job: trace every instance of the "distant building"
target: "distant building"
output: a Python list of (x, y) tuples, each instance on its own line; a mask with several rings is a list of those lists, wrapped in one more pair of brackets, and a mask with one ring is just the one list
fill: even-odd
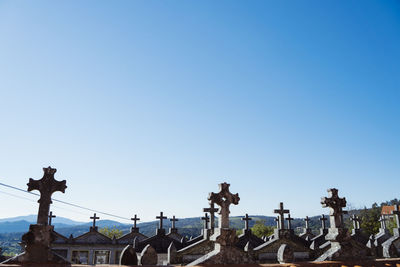
[(392, 218), (395, 216), (392, 214), (392, 210), (393, 212), (397, 206), (397, 210), (399, 210), (400, 209), (400, 205), (393, 205), (391, 206), (382, 206), (381, 215), (383, 215), (385, 218), (390, 219), (388, 218)]

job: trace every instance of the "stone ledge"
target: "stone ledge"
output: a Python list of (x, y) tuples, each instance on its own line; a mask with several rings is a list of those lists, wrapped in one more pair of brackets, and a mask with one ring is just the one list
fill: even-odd
[[(347, 261), (343, 262), (339, 261), (313, 262), (307, 262), (287, 264), (235, 264), (230, 266), (241, 267), (313, 267), (317, 266), (336, 267), (372, 267), (370, 266), (378, 267), (382, 266), (389, 267), (400, 267), (400, 258), (393, 259), (379, 259), (372, 261)], [(67, 266), (78, 267), (92, 267), (95, 265), (78, 265), (48, 264), (21, 264), (17, 265), (5, 264), (0, 264), (0, 267), (16, 267), (20, 266), (27, 267), (63, 267)], [(201, 265), (199, 266), (214, 267), (220, 267), (223, 265)], [(116, 267), (121, 265), (97, 265), (104, 267)], [(180, 266), (179, 264), (174, 266)], [(223, 266), (228, 266), (227, 264)]]

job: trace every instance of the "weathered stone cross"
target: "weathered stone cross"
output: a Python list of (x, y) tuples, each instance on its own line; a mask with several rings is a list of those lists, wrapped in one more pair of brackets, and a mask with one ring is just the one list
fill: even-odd
[(351, 217), (351, 219), (353, 223), (353, 228), (356, 230), (360, 229), (360, 220), (354, 213)]
[(246, 213), (245, 217), (240, 220), (246, 221), (245, 222), (245, 230), (249, 230), (249, 221), (253, 219), (249, 217), (247, 213)]
[(280, 209), (276, 209), (275, 208), (274, 213), (279, 214), (280, 218), (279, 216), (279, 221), (280, 225), (279, 229), (285, 229), (284, 222), (285, 220), (284, 215), (285, 213), (289, 213), (289, 210), (285, 209), (284, 208), (283, 202), (280, 202)]
[(52, 218), (56, 218), (55, 214), (54, 216), (52, 211), (50, 211), (50, 213), (48, 217), (49, 217), (49, 221), (48, 225), (50, 225), (51, 227), (52, 223)]
[(288, 229), (291, 230), (292, 229), (291, 225), (291, 221), (295, 219), (291, 218), (290, 213), (289, 213), (287, 218), (285, 220), (289, 221), (288, 222)]
[(205, 216), (200, 218), (204, 221), (204, 229), (208, 229), (209, 228), (209, 224), (208, 226), (210, 219), (209, 221), (208, 213), (205, 213)]
[(179, 220), (175, 218), (175, 214), (172, 218), (171, 220), (170, 218), (171, 223), (171, 227), (172, 229), (176, 229), (175, 224), (176, 221), (180, 221)]
[(304, 218), (305, 224), (305, 229), (309, 229), (309, 222), (310, 220), (308, 216), (306, 216), (305, 220)]
[(163, 212), (160, 212), (160, 216), (155, 216), (157, 217), (155, 218), (160, 220), (159, 227), (159, 229), (163, 229), (163, 219), (167, 219), (167, 217), (165, 216), (163, 216)]
[(212, 230), (215, 226), (215, 212), (218, 212), (219, 209), (214, 207), (214, 202), (211, 201), (210, 204), (210, 208), (203, 208), (203, 212), (209, 212), (210, 214), (210, 220), (211, 228)]
[(326, 229), (326, 223), (327, 217), (326, 219), (324, 213), (323, 215), (322, 213), (321, 218), (318, 219), (321, 221), (322, 225), (322, 229)]
[(130, 219), (133, 221), (134, 221), (134, 225), (133, 228), (136, 229), (137, 229), (137, 221), (138, 221), (141, 219), (137, 217), (137, 214), (135, 214), (133, 218)]
[(327, 190), (328, 192), (329, 198), (325, 197), (321, 198), (321, 203), (323, 208), (328, 207), (330, 208), (330, 227), (333, 228), (344, 228), (343, 215), (344, 214), (348, 213), (341, 208), (347, 207), (346, 206), (346, 199), (344, 198), (339, 198), (338, 194), (338, 190), (334, 188), (332, 188)]
[(97, 230), (96, 224), (96, 220), (99, 219), (101, 219), (95, 215), (97, 214), (95, 212), (93, 217), (90, 217), (90, 219), (93, 219), (93, 224), (92, 228), (93, 230)]
[(230, 184), (225, 183), (219, 184), (220, 193), (215, 193), (211, 192), (209, 195), (208, 200), (220, 206), (221, 207), (219, 211), (219, 228), (221, 229), (226, 228), (224, 229), (229, 228), (229, 213), (230, 215), (229, 206), (232, 204), (236, 205), (238, 204), (240, 199), (238, 194), (234, 194), (230, 193), (229, 188)]
[(394, 205), (394, 209), (395, 210), (391, 211), (391, 215), (392, 213), (395, 217), (396, 222), (397, 226), (397, 228), (400, 228), (400, 219), (399, 221), (400, 212), (398, 208), (398, 205)]
[(381, 222), (381, 229), (386, 229), (386, 225), (385, 221), (387, 220), (384, 215), (381, 215), (380, 219), (379, 220), (380, 224)]
[(48, 224), (48, 217), (50, 208), (50, 204), (52, 203), (51, 197), (53, 193), (59, 191), (65, 194), (65, 189), (67, 188), (66, 184), (66, 180), (58, 181), (54, 179), (54, 175), (57, 170), (49, 166), (48, 168), (43, 168), (44, 174), (41, 180), (35, 180), (31, 178), (29, 180), (28, 187), (28, 191), (38, 190), (40, 193), (40, 199), (38, 200), (39, 206), (39, 210), (37, 220), (37, 224), (46, 225)]

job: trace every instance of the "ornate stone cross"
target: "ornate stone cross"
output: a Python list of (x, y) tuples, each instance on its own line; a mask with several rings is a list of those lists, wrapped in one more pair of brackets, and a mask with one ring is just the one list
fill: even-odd
[(49, 219), (48, 225), (50, 225), (51, 227), (52, 223), (52, 218), (56, 218), (55, 214), (54, 216), (52, 211), (51, 210), (50, 213), (48, 217)]
[(203, 208), (203, 212), (209, 212), (210, 214), (210, 219), (211, 229), (214, 229), (215, 225), (215, 212), (218, 212), (219, 209), (214, 207), (214, 202), (211, 201), (210, 204), (210, 208)]
[(253, 219), (249, 217), (247, 213), (246, 213), (245, 217), (240, 220), (246, 221), (245, 222), (245, 230), (249, 230), (249, 221)]
[(66, 184), (66, 180), (58, 181), (54, 179), (54, 175), (57, 170), (49, 166), (48, 168), (43, 168), (44, 174), (41, 180), (35, 180), (31, 178), (29, 180), (28, 187), (28, 191), (38, 190), (40, 193), (40, 199), (38, 200), (39, 206), (39, 210), (37, 220), (37, 224), (44, 225), (48, 225), (48, 217), (50, 208), (50, 204), (52, 203), (51, 197), (53, 193), (59, 191), (65, 194), (65, 189), (67, 188)]
[(89, 218), (93, 220), (93, 224), (92, 228), (93, 230), (97, 230), (96, 224), (96, 220), (99, 219), (100, 219), (100, 218), (96, 216), (96, 213), (93, 214), (95, 215), (91, 217)]
[(339, 198), (338, 194), (338, 190), (334, 188), (332, 188), (327, 190), (328, 192), (329, 198), (325, 197), (321, 198), (321, 203), (323, 208), (328, 207), (330, 208), (330, 227), (333, 228), (344, 228), (343, 215), (344, 214), (348, 213), (341, 208), (347, 207), (346, 206), (346, 199), (344, 198)]
[(351, 219), (353, 223), (353, 227), (355, 230), (359, 230), (360, 228), (360, 220), (354, 213), (351, 217)]
[(212, 204), (212, 202), (220, 206), (219, 215), (219, 228), (221, 229), (226, 228), (224, 229), (229, 228), (229, 216), (230, 212), (229, 207), (232, 204), (236, 205), (238, 204), (240, 199), (238, 194), (234, 194), (230, 193), (229, 188), (230, 184), (226, 183), (220, 183), (219, 186), (220, 191), (219, 193), (215, 193), (211, 192), (209, 195), (208, 199)]
[(205, 216), (201, 218), (204, 222), (204, 229), (208, 229), (210, 227), (208, 226), (210, 219), (209, 221), (208, 213), (205, 213)]
[(274, 213), (279, 214), (279, 219), (280, 227), (277, 229), (285, 229), (284, 222), (285, 220), (284, 215), (285, 213), (289, 213), (289, 210), (285, 209), (284, 210), (284, 206), (283, 202), (280, 202), (280, 209), (276, 209), (275, 208)]
[(160, 212), (160, 216), (155, 216), (157, 217), (155, 218), (160, 220), (159, 227), (159, 229), (163, 229), (163, 220), (168, 218), (165, 216), (163, 216), (163, 212)]
[(392, 213), (395, 217), (396, 222), (397, 226), (397, 228), (400, 228), (400, 219), (399, 221), (400, 212), (398, 208), (398, 205), (394, 205), (394, 209), (395, 210), (391, 211), (391, 215)]
[(295, 219), (291, 218), (290, 213), (289, 213), (287, 218), (285, 220), (289, 221), (288, 222), (288, 229), (291, 230), (292, 229), (291, 225), (291, 221)]
[(179, 219), (176, 219), (175, 216), (175, 214), (172, 218), (171, 220), (170, 218), (171, 223), (171, 227), (172, 229), (176, 229), (175, 224), (176, 221), (179, 221)]
[(324, 214), (323, 213), (319, 219), (321, 221), (322, 225), (322, 229), (326, 229), (326, 223), (327, 217), (326, 219)]
[(309, 222), (310, 220), (308, 216), (307, 215), (305, 219), (304, 217), (305, 225), (305, 229), (309, 229)]
[(135, 222), (134, 223), (133, 229), (137, 229), (137, 221), (138, 221), (141, 219), (137, 217), (137, 214), (135, 214), (133, 218), (130, 219)]

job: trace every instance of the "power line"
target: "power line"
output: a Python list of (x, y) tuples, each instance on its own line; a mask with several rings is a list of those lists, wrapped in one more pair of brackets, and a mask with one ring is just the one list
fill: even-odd
[(13, 194), (3, 191), (0, 190), (0, 193), (14, 197), (21, 199), (26, 200), (33, 202), (37, 202), (35, 200), (20, 196)]
[[(0, 190), (0, 194), (4, 194), (10, 196), (20, 199), (25, 200), (32, 202), (37, 202), (37, 201), (32, 199), (20, 196), (13, 194)], [(53, 204), (52, 207), (54, 208), (60, 209), (66, 211), (72, 212), (77, 214), (86, 215), (88, 214), (86, 213), (81, 212), (74, 210), (65, 208), (58, 205)]]
[[(89, 208), (79, 205), (56, 199), (52, 198), (52, 201), (58, 202), (63, 204), (68, 205), (73, 207), (82, 209), (94, 212), (108, 216), (121, 219), (130, 221), (130, 218), (128, 218), (101, 211)], [(0, 185), (5, 187), (19, 191), (37, 196), (40, 196), (40, 194), (32, 192), (27, 191), (17, 187), (2, 183), (0, 183)], [(23, 198), (15, 195), (12, 195), (19, 198)], [(32, 201), (31, 199), (24, 198), (25, 199)], [(13, 194), (5, 193), (11, 195)]]

